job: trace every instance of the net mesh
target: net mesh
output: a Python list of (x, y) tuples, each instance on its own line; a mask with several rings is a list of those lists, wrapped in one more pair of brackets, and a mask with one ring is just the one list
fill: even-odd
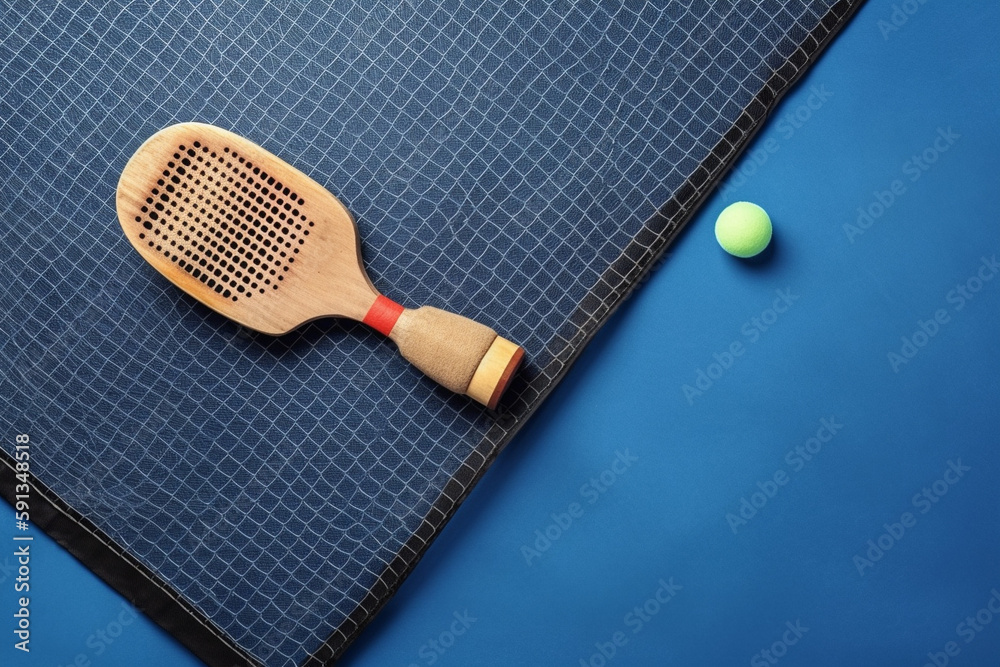
[[(265, 665), (299, 665), (330, 638), (336, 653), (392, 590), (470, 487), (691, 210), (679, 204), (666, 219), (656, 211), (688, 188), (684, 201), (696, 202), (753, 126), (739, 123), (781, 67), (800, 62), (831, 11), (832, 0), (619, 2), (311, 2), (159, 1), (64, 3), (10, 0), (0, 10), (0, 203), (4, 321), (0, 352), (0, 424), (33, 436), (32, 470), (53, 492), (214, 624), (220, 638)], [(434, 305), (477, 319), (526, 348), (527, 362), (496, 415), (439, 387), (402, 360), (389, 342), (360, 323), (320, 320), (278, 339), (250, 332), (209, 311), (169, 284), (129, 246), (116, 220), (114, 197), (118, 176), (131, 153), (156, 130), (187, 119), (215, 124), (247, 137), (309, 174), (341, 199), (357, 218), (368, 272), (378, 289), (405, 306)]]

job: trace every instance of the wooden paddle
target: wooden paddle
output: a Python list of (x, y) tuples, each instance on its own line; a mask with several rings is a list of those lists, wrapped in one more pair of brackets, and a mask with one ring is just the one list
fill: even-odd
[(334, 316), (362, 321), (391, 338), (405, 358), (448, 389), (465, 394), (493, 410), (524, 355), (523, 349), (480, 323), (430, 306), (406, 309), (378, 293), (363, 268), (356, 222), (340, 201), (315, 181), (257, 145), (231, 132), (206, 124), (184, 123), (165, 128), (148, 139), (129, 160), (118, 183), (116, 202), (120, 222), (129, 241), (148, 262), (173, 283), (205, 305), (247, 327), (272, 335), (284, 334), (313, 319)]

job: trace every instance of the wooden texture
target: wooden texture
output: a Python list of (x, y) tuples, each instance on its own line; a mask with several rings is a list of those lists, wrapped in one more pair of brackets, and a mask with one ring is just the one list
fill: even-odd
[(523, 359), (524, 351), (521, 347), (498, 335), (483, 358), (470, 381), (465, 393), (491, 409), (495, 409), (496, 405)]
[[(357, 228), (350, 213), (335, 196), (309, 177), (257, 145), (224, 129), (198, 123), (183, 123), (163, 129), (145, 142), (129, 160), (120, 178), (116, 199), (119, 220), (128, 240), (149, 263), (174, 284), (205, 305), (251, 329), (274, 335), (286, 333), (313, 319), (334, 316), (363, 321), (379, 294), (363, 269)], [(524, 350), (500, 337), (490, 328), (461, 316), (427, 306), (403, 312), (389, 335), (407, 359), (443, 386), (494, 408)]]
[[(124, 232), (142, 256), (170, 281), (207, 306), (248, 327), (271, 335), (283, 334), (312, 319), (333, 315), (361, 320), (378, 295), (361, 266), (359, 239), (353, 218), (340, 201), (312, 179), (251, 142), (225, 130), (199, 123), (184, 123), (161, 130), (142, 145), (125, 166), (117, 191), (117, 210)], [(293, 220), (304, 227), (290, 247), (279, 248), (288, 255), (269, 283), (250, 295), (236, 293), (237, 301), (223, 296), (169, 258), (157, 246), (183, 259), (185, 251), (192, 251), (216, 267), (226, 259), (223, 251), (267, 259), (223, 229), (223, 225), (235, 229), (248, 240), (249, 230), (238, 229), (241, 223), (274, 244), (268, 233), (274, 225), (267, 222), (268, 215), (278, 222)], [(154, 223), (154, 230), (144, 229), (143, 221)], [(254, 240), (259, 249), (270, 250), (263, 242)], [(257, 197), (278, 210), (267, 210)], [(297, 195), (294, 204), (284, 188)], [(183, 165), (184, 158), (199, 168)], [(282, 185), (281, 195), (276, 195), (278, 182)], [(149, 220), (150, 213), (158, 214), (156, 220)], [(252, 170), (267, 173), (267, 179)], [(182, 252), (170, 242), (183, 246)], [(274, 213), (286, 215), (284, 221)]]

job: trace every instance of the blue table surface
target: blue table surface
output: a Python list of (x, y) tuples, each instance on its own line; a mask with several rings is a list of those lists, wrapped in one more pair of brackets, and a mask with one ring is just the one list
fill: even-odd
[[(352, 667), (398, 665), (840, 665), (997, 667), (1000, 663), (1000, 528), (997, 494), (1000, 411), (1000, 240), (998, 3), (870, 2), (776, 111), (753, 145), (643, 287), (610, 320), (529, 425), (506, 449), (402, 587), (341, 662)], [(11, 549), (0, 555), (1, 665), (182, 667), (202, 664), (36, 529), (32, 530), (30, 655), (12, 648), (17, 564)], [(739, 261), (722, 253), (713, 236), (714, 219), (727, 203), (752, 200), (767, 209), (776, 225), (773, 248), (757, 261)]]

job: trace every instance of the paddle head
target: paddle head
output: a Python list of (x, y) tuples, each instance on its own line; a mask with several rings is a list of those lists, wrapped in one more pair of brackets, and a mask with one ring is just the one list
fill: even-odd
[(353, 218), (339, 200), (312, 179), (253, 143), (226, 130), (199, 123), (184, 123), (163, 129), (144, 143), (127, 163), (117, 189), (118, 217), (127, 238), (146, 260), (173, 283), (205, 305), (250, 328), (269, 334), (283, 334), (314, 318), (334, 315), (361, 319), (377, 295), (361, 265), (359, 239)]

